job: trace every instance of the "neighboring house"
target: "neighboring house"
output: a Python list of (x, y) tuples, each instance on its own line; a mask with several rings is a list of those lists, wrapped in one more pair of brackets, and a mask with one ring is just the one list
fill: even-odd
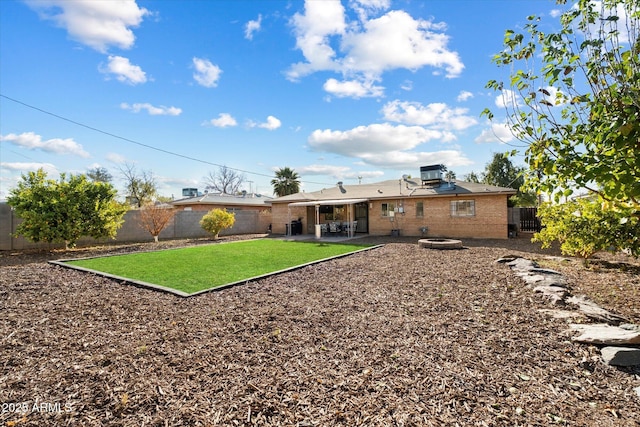
[[(225, 210), (236, 214), (236, 225), (229, 232), (240, 234), (254, 230), (249, 232), (265, 232), (270, 228), (271, 222), (271, 207), (270, 202), (273, 198), (268, 196), (247, 193), (238, 195), (230, 195), (218, 193), (207, 193), (207, 194), (189, 197), (173, 201), (170, 203), (181, 211), (208, 211), (216, 208)], [(241, 227), (237, 220), (241, 219), (246, 225)]]
[(210, 210), (215, 208), (224, 209), (230, 212), (246, 210), (255, 210), (260, 212), (271, 208), (269, 202), (274, 198), (257, 194), (248, 194), (232, 195), (217, 193), (207, 193), (207, 194), (175, 200), (170, 203), (180, 210)]
[[(407, 178), (385, 181), (371, 184), (345, 185), (341, 183), (334, 187), (311, 193), (299, 193), (273, 199), (271, 205), (273, 234), (282, 234), (298, 230), (305, 234), (316, 234), (319, 227), (324, 233), (332, 223), (342, 225), (342, 229), (355, 222), (354, 233), (367, 233), (371, 235), (394, 235), (467, 238), (508, 238), (507, 198), (517, 193), (514, 189), (476, 183), (444, 181), (440, 172), (434, 176), (421, 175), (422, 179), (414, 180)], [(296, 226), (290, 222), (299, 220), (301, 225)]]

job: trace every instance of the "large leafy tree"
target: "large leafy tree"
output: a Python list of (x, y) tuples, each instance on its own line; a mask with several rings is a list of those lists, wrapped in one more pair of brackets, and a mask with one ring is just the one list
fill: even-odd
[[(532, 172), (527, 181), (535, 189), (554, 194), (556, 199), (570, 194), (575, 189), (586, 189), (598, 194), (606, 202), (605, 207), (621, 210), (630, 208), (633, 216), (640, 212), (640, 48), (640, 10), (637, 0), (579, 0), (561, 15), (559, 31), (545, 32), (541, 17), (530, 16), (524, 32), (506, 31), (503, 51), (494, 57), (495, 64), (510, 69), (510, 78), (507, 83), (494, 79), (486, 85), (502, 93), (507, 112), (507, 123), (517, 138), (526, 143), (526, 159)], [(495, 115), (488, 109), (483, 112), (493, 121)], [(557, 0), (557, 4), (565, 4), (567, 0)]]
[(115, 237), (117, 231), (123, 222), (123, 216), (127, 209), (115, 201), (116, 191), (110, 184), (101, 182), (90, 182), (85, 175), (66, 175), (62, 174), (59, 181), (47, 179), (47, 175), (42, 169), (23, 175), (16, 188), (12, 189), (7, 200), (22, 220), (15, 233), (35, 242), (65, 243), (65, 248), (74, 245), (81, 236), (97, 238)]
[(288, 167), (284, 167), (275, 172), (275, 178), (270, 181), (274, 190), (274, 194), (280, 197), (300, 192), (300, 182), (299, 175), (292, 169)]
[(497, 186), (516, 189), (518, 191), (516, 195), (511, 197), (509, 201), (510, 205), (517, 206), (533, 206), (537, 204), (536, 195), (532, 192), (524, 190), (524, 185), (526, 168), (513, 165), (508, 155), (501, 153), (494, 153), (492, 161), (486, 165), (482, 180), (484, 183)]

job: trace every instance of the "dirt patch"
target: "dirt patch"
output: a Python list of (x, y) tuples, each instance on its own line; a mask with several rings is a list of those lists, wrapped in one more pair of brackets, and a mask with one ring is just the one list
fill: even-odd
[[(634, 373), (600, 364), (597, 348), (576, 344), (562, 334), (566, 321), (548, 317), (537, 310), (548, 307), (505, 266), (493, 262), (502, 255), (515, 254), (543, 261), (555, 251), (539, 251), (527, 241), (463, 241), (465, 249), (454, 252), (420, 249), (415, 238), (369, 238), (365, 243), (387, 243), (381, 248), (188, 300), (45, 264), (46, 259), (69, 257), (70, 253), (3, 255), (0, 259), (0, 384), (0, 421), (5, 425), (133, 426), (148, 425), (194, 426), (199, 425), (382, 426), (497, 425), (569, 425), (636, 426), (640, 416), (640, 400), (633, 390), (640, 382)], [(615, 294), (604, 307), (640, 322), (636, 260), (623, 259), (631, 267), (587, 269), (578, 261), (546, 260), (569, 277), (574, 292)], [(154, 244), (90, 249), (91, 253), (150, 249)]]

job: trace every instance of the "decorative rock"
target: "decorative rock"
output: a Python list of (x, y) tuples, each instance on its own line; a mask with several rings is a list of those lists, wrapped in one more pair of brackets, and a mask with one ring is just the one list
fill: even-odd
[(584, 319), (585, 317), (584, 315), (578, 312), (574, 311), (567, 310), (551, 309), (539, 309), (538, 311), (547, 315), (553, 318), (560, 319), (572, 319), (576, 318), (576, 319), (580, 318)]
[(522, 258), (518, 258), (506, 264), (511, 267), (515, 270), (525, 271), (529, 271), (538, 267), (538, 265), (533, 261), (526, 259)]
[(640, 348), (618, 347), (609, 346), (601, 348), (601, 353), (604, 363), (614, 366), (633, 366), (640, 365)]
[(570, 329), (579, 331), (582, 335), (572, 338), (573, 341), (592, 344), (609, 345), (633, 345), (640, 344), (640, 332), (632, 331), (605, 324), (571, 324)]
[(610, 312), (600, 307), (596, 304), (588, 299), (584, 296), (572, 296), (565, 301), (568, 303), (577, 305), (579, 310), (589, 317), (597, 320), (613, 324), (617, 324), (628, 321), (627, 319), (619, 315)]
[(569, 292), (564, 288), (553, 286), (539, 285), (541, 286), (537, 286), (533, 289), (535, 293), (542, 293), (544, 296), (549, 297), (553, 300), (561, 300), (557, 302), (556, 301), (555, 305), (564, 304), (564, 299)]

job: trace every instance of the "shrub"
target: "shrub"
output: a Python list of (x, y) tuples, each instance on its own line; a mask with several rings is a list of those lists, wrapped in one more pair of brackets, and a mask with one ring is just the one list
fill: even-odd
[(231, 228), (235, 222), (235, 214), (226, 211), (221, 209), (213, 209), (203, 216), (200, 222), (202, 228), (213, 235), (215, 240), (223, 229)]

